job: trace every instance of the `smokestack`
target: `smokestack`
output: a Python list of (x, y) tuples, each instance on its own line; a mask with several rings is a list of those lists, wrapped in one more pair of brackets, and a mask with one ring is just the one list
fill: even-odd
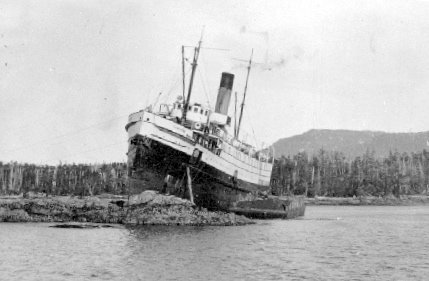
[(226, 115), (228, 114), (229, 103), (230, 103), (232, 87), (233, 87), (234, 75), (229, 73), (223, 72), (221, 78), (220, 87), (218, 93), (215, 109), (215, 113), (220, 113)]

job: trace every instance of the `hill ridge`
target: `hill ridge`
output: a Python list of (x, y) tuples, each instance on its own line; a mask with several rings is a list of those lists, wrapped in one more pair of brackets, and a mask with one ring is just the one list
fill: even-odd
[(316, 154), (321, 149), (329, 151), (338, 151), (349, 157), (354, 157), (363, 155), (367, 150), (375, 152), (375, 156), (379, 157), (383, 157), (388, 155), (390, 151), (407, 152), (407, 153), (421, 151), (429, 148), (429, 131), (417, 132), (392, 132), (374, 131), (366, 130), (362, 131), (342, 129), (335, 130), (333, 129), (312, 129), (299, 135), (280, 139), (273, 143), (277, 157), (297, 154), (298, 152), (305, 151), (311, 155)]

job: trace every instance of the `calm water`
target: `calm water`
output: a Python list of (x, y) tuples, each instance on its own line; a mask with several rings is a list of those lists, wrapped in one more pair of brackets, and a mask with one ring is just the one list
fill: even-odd
[(305, 219), (260, 221), (255, 225), (236, 227), (155, 227), (91, 229), (61, 229), (49, 228), (49, 224), (22, 224), (0, 223), (0, 280), (232, 280), (429, 280), (429, 207), (312, 207), (307, 207)]

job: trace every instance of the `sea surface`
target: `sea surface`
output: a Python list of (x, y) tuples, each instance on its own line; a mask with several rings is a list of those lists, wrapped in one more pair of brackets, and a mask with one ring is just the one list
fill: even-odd
[(231, 227), (122, 227), (91, 229), (65, 229), (49, 228), (53, 224), (37, 223), (0, 223), (0, 280), (429, 280), (429, 206), (408, 207), (340, 206), (308, 206), (304, 218), (295, 220), (279, 220), (259, 221), (254, 225)]

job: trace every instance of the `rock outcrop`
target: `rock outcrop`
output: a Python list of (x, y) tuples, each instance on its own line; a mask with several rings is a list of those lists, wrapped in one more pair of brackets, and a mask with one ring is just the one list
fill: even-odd
[(160, 194), (154, 191), (146, 191), (138, 195), (131, 196), (129, 200), (126, 198), (116, 198), (113, 200), (110, 198), (88, 197), (81, 199), (74, 197), (36, 197), (32, 198), (12, 197), (0, 198), (0, 222), (78, 222), (131, 224), (172, 225), (240, 225), (252, 223), (251, 219), (231, 213), (217, 212), (210, 212), (205, 209), (197, 208), (194, 204), (187, 200), (173, 196)]

